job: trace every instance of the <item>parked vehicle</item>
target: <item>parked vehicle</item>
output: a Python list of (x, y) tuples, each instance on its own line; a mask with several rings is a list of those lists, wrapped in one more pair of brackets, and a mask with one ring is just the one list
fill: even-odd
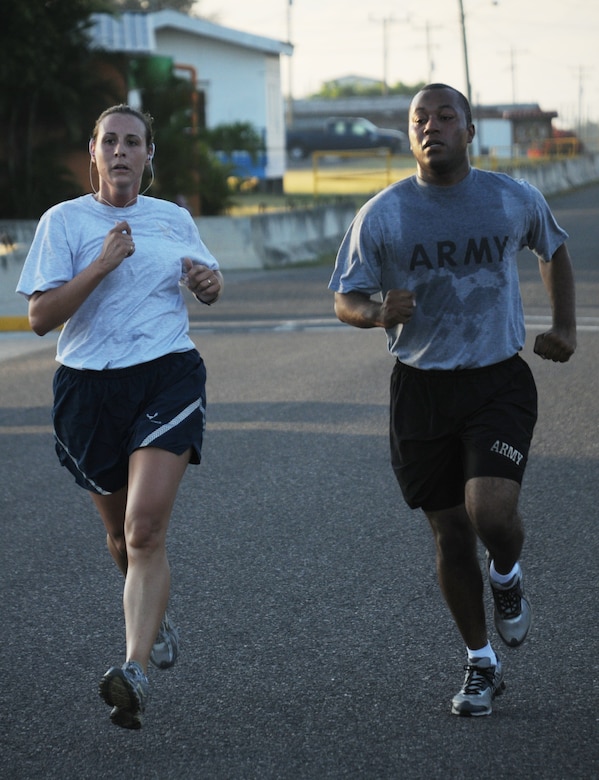
[(399, 130), (379, 128), (367, 119), (359, 117), (335, 117), (327, 119), (320, 127), (304, 128), (290, 128), (287, 132), (286, 146), (289, 156), (293, 159), (305, 158), (314, 151), (335, 151), (385, 148), (394, 153), (408, 151), (409, 143), (406, 135)]

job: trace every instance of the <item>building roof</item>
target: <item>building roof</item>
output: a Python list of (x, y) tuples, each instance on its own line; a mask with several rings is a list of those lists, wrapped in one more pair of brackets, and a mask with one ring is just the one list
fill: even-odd
[(192, 33), (201, 36), (270, 54), (284, 54), (290, 56), (293, 52), (293, 45), (290, 43), (248, 33), (219, 25), (198, 17), (193, 17), (171, 10), (165, 10), (152, 14), (155, 29), (169, 28)]
[(194, 17), (172, 10), (166, 10), (153, 13), (125, 13), (115, 16), (107, 14), (93, 14), (90, 34), (95, 45), (106, 50), (133, 53), (145, 53), (150, 54), (156, 51), (156, 30), (170, 29), (253, 50), (268, 54), (292, 56), (293, 44), (251, 34), (218, 25), (201, 18)]
[(306, 115), (333, 115), (344, 114), (350, 116), (360, 116), (373, 111), (407, 111), (411, 101), (411, 97), (402, 95), (372, 96), (365, 96), (358, 95), (354, 96), (333, 99), (329, 98), (315, 98), (297, 99), (293, 101), (293, 110), (299, 114)]
[(478, 119), (483, 118), (499, 118), (513, 121), (546, 120), (550, 120), (558, 116), (558, 111), (543, 111), (536, 102), (529, 104), (501, 104), (473, 106), (473, 111)]
[(99, 48), (110, 51), (133, 53), (145, 53), (150, 54), (156, 51), (156, 44), (154, 31), (149, 14), (135, 13), (124, 13), (118, 16), (100, 13), (91, 15), (92, 23), (90, 33), (93, 44)]
[(558, 116), (558, 111), (544, 111), (540, 109), (518, 109), (516, 108), (511, 110), (506, 110), (503, 114), (504, 118), (514, 121), (527, 121), (535, 119), (544, 120), (550, 120)]

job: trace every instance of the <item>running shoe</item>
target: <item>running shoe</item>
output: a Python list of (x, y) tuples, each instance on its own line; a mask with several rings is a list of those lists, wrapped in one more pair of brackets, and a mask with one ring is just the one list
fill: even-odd
[[(508, 647), (515, 648), (523, 643), (529, 631), (532, 620), (532, 612), (530, 604), (523, 592), (521, 572), (519, 572), (505, 585), (496, 584), (489, 576), (489, 581), (494, 601), (494, 620), (497, 631), (501, 639)], [(490, 567), (490, 558), (488, 560)]]
[(452, 700), (452, 714), (463, 716), (485, 716), (492, 714), (492, 702), (494, 698), (502, 693), (505, 688), (501, 663), (498, 658), (495, 666), (489, 658), (475, 658), (468, 662), (465, 667), (466, 674), (462, 688)]
[(159, 631), (150, 654), (150, 661), (157, 669), (166, 669), (172, 667), (175, 663), (179, 654), (179, 630), (171, 624), (167, 613), (165, 612)]
[(121, 667), (111, 667), (102, 678), (99, 685), (99, 692), (102, 699), (113, 708), (110, 714), (111, 721), (122, 728), (133, 729), (141, 729), (143, 715), (149, 691), (148, 680), (140, 665), (134, 661), (128, 661)]

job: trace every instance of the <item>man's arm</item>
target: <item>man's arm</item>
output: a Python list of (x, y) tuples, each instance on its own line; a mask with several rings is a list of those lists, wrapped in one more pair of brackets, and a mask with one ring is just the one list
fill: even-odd
[(339, 320), (355, 327), (362, 328), (371, 328), (375, 327), (390, 328), (398, 324), (409, 322), (416, 304), (413, 294), (407, 290), (390, 290), (382, 302), (371, 299), (368, 295), (359, 292), (335, 293), (335, 313)]
[(548, 331), (538, 335), (535, 341), (534, 351), (543, 358), (552, 360), (556, 362), (567, 362), (576, 349), (576, 325), (574, 276), (570, 257), (566, 244), (562, 244), (555, 252), (550, 262), (539, 261), (540, 274), (547, 292), (551, 306), (553, 318), (552, 328)]

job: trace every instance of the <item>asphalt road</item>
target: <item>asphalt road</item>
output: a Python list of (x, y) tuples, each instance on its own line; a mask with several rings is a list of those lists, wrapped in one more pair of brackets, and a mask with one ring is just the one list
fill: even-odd
[(517, 651), (504, 651), (492, 633), (505, 664), (507, 689), (489, 718), (461, 719), (450, 715), (449, 702), (462, 682), (463, 648), (437, 589), (430, 535), (422, 515), (404, 506), (389, 466), (386, 437), (388, 376), (392, 365), (381, 331), (357, 331), (335, 323), (326, 286), (330, 268), (229, 274), (225, 296), (218, 306), (193, 308), (193, 334), (208, 365), (208, 429), (202, 467), (188, 469), (173, 517), (168, 543), (173, 576), (171, 610), (182, 631), (182, 655), (175, 669), (150, 673), (152, 694), (142, 732), (128, 732), (112, 726), (96, 685), (106, 667), (123, 660), (122, 582), (105, 549), (102, 530), (86, 493), (76, 487), (54, 457), (49, 417), (54, 348), (40, 341), (37, 352), (6, 353), (0, 365), (0, 581), (1, 593), (0, 778), (213, 778), (217, 780), (439, 778), (599, 778), (597, 588), (599, 473), (597, 364), (599, 360), (599, 186), (552, 200), (558, 219), (571, 232), (570, 246), (576, 267), (581, 328), (578, 353), (568, 365), (547, 364), (531, 354), (531, 343), (549, 314), (533, 256), (522, 257), (522, 282), (529, 327), (525, 357), (530, 360), (539, 386), (540, 416), (521, 502), (528, 534), (522, 563), (535, 617), (529, 641)]

